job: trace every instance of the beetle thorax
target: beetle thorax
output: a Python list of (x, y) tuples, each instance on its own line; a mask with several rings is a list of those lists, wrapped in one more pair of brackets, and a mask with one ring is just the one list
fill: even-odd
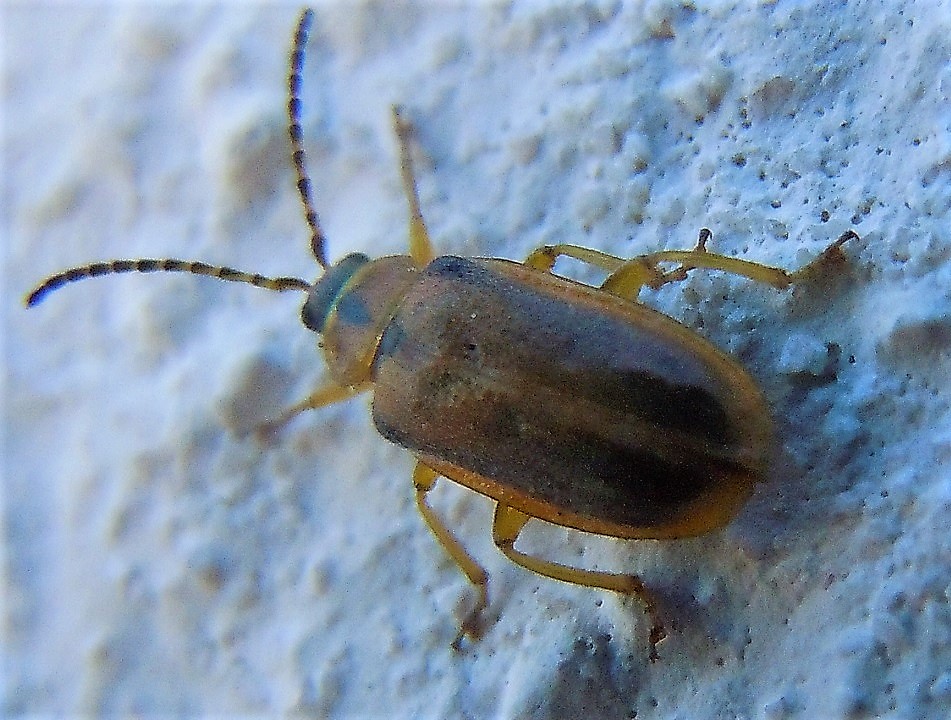
[(417, 269), (410, 256), (390, 256), (372, 260), (362, 254), (351, 254), (332, 266), (314, 285), (302, 310), (302, 320), (308, 328), (323, 335), (322, 345), (329, 372), (336, 382), (343, 385), (354, 385), (371, 380), (373, 358), (382, 333), (402, 301), (410, 285), (416, 280)]

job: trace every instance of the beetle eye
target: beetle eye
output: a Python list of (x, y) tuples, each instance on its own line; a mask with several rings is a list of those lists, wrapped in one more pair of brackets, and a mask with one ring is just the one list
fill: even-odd
[(304, 325), (309, 329), (318, 333), (322, 333), (328, 316), (339, 300), (343, 289), (347, 283), (360, 268), (369, 262), (369, 257), (361, 253), (354, 253), (348, 255), (334, 265), (316, 282), (308, 293), (308, 297), (301, 311), (301, 318)]

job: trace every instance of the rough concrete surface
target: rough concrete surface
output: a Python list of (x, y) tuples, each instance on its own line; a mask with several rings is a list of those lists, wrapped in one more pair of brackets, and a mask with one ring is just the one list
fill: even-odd
[(524, 547), (578, 566), (639, 572), (656, 591), (671, 632), (654, 664), (647, 662), (646, 623), (636, 602), (540, 578), (510, 564), (491, 546), (489, 501), (442, 481), (435, 504), (492, 575), (484, 639), (456, 654), (448, 647), (473, 592), (434, 541), (414, 508), (410, 455), (377, 436), (362, 398), (299, 418), (270, 446), (247, 435), (257, 422), (316, 386), (324, 372), (315, 337), (297, 320), (301, 297), (181, 275), (111, 277), (69, 286), (27, 312), (21, 297), (45, 275), (67, 266), (116, 257), (185, 257), (277, 275), (316, 277), (289, 163), (284, 115), (287, 52), (299, 7), (281, 4), (183, 5), (6, 3), (3, 7), (3, 352), (4, 714), (9, 715), (299, 715), (338, 718), (947, 718), (951, 713), (951, 63), (951, 5), (894, 1), (840, 4), (791, 2), (386, 3), (318, 4), (304, 80), (305, 137), (331, 259), (357, 249), (375, 255), (405, 251), (407, 226), (388, 107), (402, 102), (415, 123), (422, 207), (441, 251), (519, 259), (537, 245), (568, 241), (625, 256), (692, 245), (701, 226), (713, 230), (711, 250), (793, 269), (806, 263), (848, 227), (859, 233), (840, 276), (782, 293), (713, 271), (643, 297), (733, 353), (760, 383), (775, 413), (777, 444), (772, 473), (732, 525), (706, 537), (676, 541), (619, 541), (530, 526)]

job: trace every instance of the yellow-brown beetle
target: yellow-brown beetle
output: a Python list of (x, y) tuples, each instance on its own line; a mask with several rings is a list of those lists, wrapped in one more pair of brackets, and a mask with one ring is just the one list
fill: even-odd
[[(636, 596), (651, 618), (651, 660), (666, 634), (651, 596), (638, 576), (575, 568), (526, 554), (514, 548), (522, 528), (532, 518), (587, 532), (622, 538), (679, 538), (711, 531), (728, 523), (766, 473), (771, 443), (770, 413), (754, 381), (734, 360), (680, 323), (637, 302), (640, 289), (682, 280), (693, 268), (719, 269), (782, 289), (813, 274), (821, 265), (842, 258), (841, 244), (857, 235), (849, 230), (809, 265), (794, 273), (707, 252), (710, 231), (703, 229), (693, 250), (659, 252), (627, 260), (582, 247), (561, 245), (539, 248), (522, 263), (498, 259), (435, 256), (420, 210), (409, 146), (410, 127), (396, 107), (393, 116), (400, 149), (402, 179), (410, 210), (409, 255), (375, 259), (355, 253), (328, 267), (324, 239), (311, 198), (299, 119), (301, 70), (312, 12), (303, 13), (294, 40), (289, 79), (289, 130), (300, 195), (311, 232), (312, 253), (325, 272), (314, 284), (297, 278), (271, 278), (204, 263), (169, 259), (116, 260), (73, 268), (48, 278), (26, 298), (30, 306), (61, 285), (86, 277), (125, 272), (180, 271), (239, 281), (278, 291), (307, 291), (301, 319), (308, 328), (321, 334), (330, 380), (269, 425), (277, 428), (302, 411), (331, 404), (373, 388), (373, 419), (381, 435), (414, 453), (418, 461), (413, 476), (419, 510), (436, 537), (479, 592), (475, 607), (462, 623), (454, 644), (479, 632), (478, 617), (487, 604), (487, 575), (429, 506), (426, 497), (440, 475), (496, 500), (492, 540), (510, 560), (547, 577)], [(562, 255), (606, 270), (608, 278), (597, 288), (554, 275), (551, 270)]]

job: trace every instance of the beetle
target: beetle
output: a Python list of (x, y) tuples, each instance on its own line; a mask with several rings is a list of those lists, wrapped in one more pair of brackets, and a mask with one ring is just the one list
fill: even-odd
[[(400, 107), (393, 108), (403, 190), (409, 206), (409, 254), (371, 259), (357, 252), (329, 265), (325, 239), (312, 198), (301, 125), (301, 75), (313, 11), (302, 13), (293, 41), (288, 79), (288, 124), (292, 158), (314, 258), (324, 272), (312, 283), (296, 277), (269, 277), (200, 262), (171, 259), (112, 260), (72, 268), (48, 277), (25, 298), (28, 306), (36, 305), (51, 291), (79, 279), (126, 272), (188, 272), (275, 290), (307, 293), (301, 314), (304, 326), (320, 335), (329, 380), (261, 429), (272, 433), (304, 410), (323, 407), (372, 389), (372, 419), (383, 437), (409, 450), (417, 458), (412, 477), (418, 509), (433, 534), (478, 592), (473, 608), (461, 622), (452, 646), (481, 635), (480, 615), (488, 604), (488, 575), (428, 503), (428, 494), (441, 476), (495, 500), (492, 539), (509, 560), (541, 575), (571, 583), (631, 595), (640, 601), (650, 620), (650, 660), (657, 660), (656, 646), (667, 635), (654, 598), (639, 576), (573, 567), (521, 552), (514, 546), (527, 521), (537, 519), (578, 531), (620, 538), (683, 538), (712, 531), (730, 522), (768, 471), (773, 428), (765, 399), (751, 376), (731, 357), (677, 321), (638, 302), (640, 291), (683, 280), (693, 268), (726, 271), (780, 289), (821, 274), (825, 265), (843, 261), (842, 244), (859, 236), (849, 229), (809, 264), (794, 272), (708, 252), (711, 231), (703, 228), (693, 249), (660, 251), (628, 259), (568, 244), (540, 247), (521, 263), (495, 258), (437, 257), (421, 212), (411, 152), (411, 126)], [(597, 288), (553, 273), (561, 256), (604, 270), (607, 278)]]

